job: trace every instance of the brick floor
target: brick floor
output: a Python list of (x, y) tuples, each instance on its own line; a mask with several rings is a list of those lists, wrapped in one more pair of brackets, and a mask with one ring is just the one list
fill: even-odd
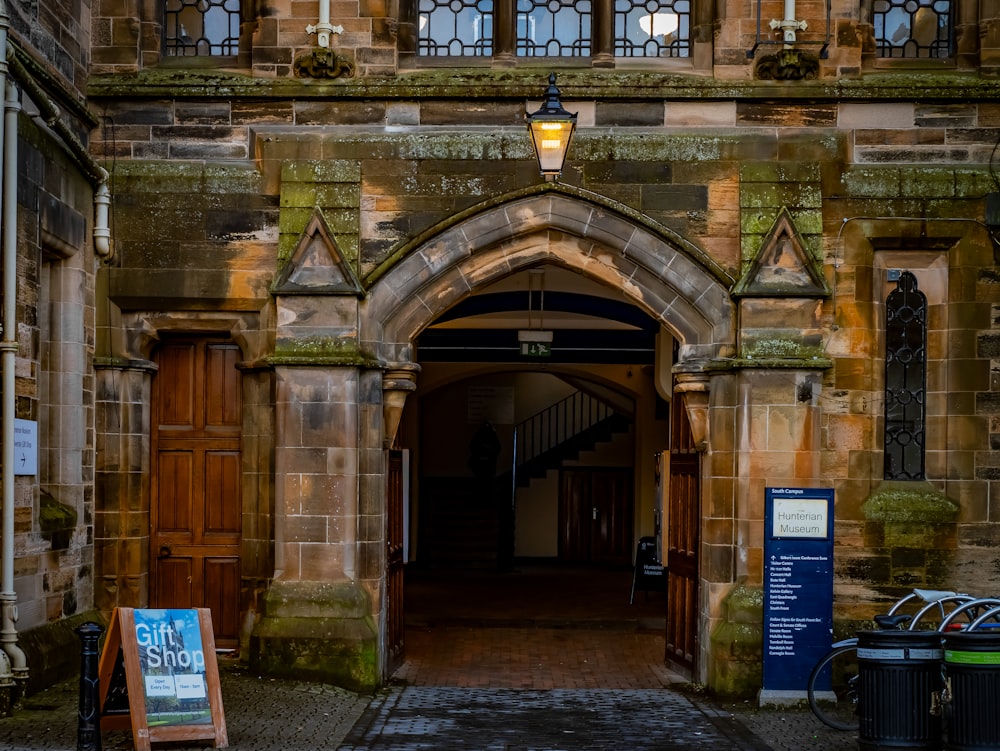
[(643, 631), (556, 628), (462, 627), (411, 628), (406, 631), (406, 661), (394, 677), (411, 685), (496, 688), (548, 689), (557, 688), (593, 688), (646, 689), (659, 688), (684, 680), (663, 665), (664, 641), (662, 633)]
[(406, 661), (394, 677), (412, 685), (527, 689), (582, 688), (657, 689), (683, 679), (664, 665), (665, 598), (660, 594), (639, 592), (630, 605), (632, 570), (524, 564), (511, 573), (482, 570), (408, 570), (406, 574)]

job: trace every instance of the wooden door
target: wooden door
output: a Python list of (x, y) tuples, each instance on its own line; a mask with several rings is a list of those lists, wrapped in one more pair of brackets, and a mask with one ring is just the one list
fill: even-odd
[(665, 564), (667, 568), (667, 580), (666, 659), (693, 671), (697, 652), (698, 600), (698, 551), (700, 512), (700, 456), (695, 448), (687, 415), (681, 397), (677, 397), (671, 406), (671, 439), (666, 521), (664, 532)]
[(386, 636), (389, 676), (403, 662), (405, 652), (404, 605), (404, 518), (403, 467), (402, 451), (391, 449), (388, 453), (387, 492), (387, 553), (386, 576), (387, 620)]
[(158, 370), (154, 385), (152, 445), (151, 542), (151, 606), (159, 608), (210, 608), (217, 647), (234, 648), (238, 645), (240, 592), (241, 490), (241, 399), (240, 380), (236, 365), (240, 358), (239, 350), (233, 343), (205, 338), (177, 338), (166, 340), (157, 353)]
[(632, 530), (632, 470), (628, 468), (564, 468), (560, 473), (559, 547), (560, 560), (628, 565), (631, 560)]

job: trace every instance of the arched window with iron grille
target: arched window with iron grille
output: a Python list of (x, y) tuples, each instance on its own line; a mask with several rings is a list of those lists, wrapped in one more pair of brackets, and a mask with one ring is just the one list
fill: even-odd
[(886, 298), (885, 409), (884, 446), (884, 479), (889, 480), (924, 480), (926, 390), (927, 298), (917, 287), (917, 279), (911, 272), (905, 271), (900, 274), (896, 288)]

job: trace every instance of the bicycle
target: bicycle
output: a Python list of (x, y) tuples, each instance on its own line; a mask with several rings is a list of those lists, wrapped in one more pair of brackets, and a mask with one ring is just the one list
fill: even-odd
[[(831, 648), (812, 669), (807, 686), (807, 696), (811, 710), (820, 721), (832, 728), (843, 731), (858, 730), (858, 637), (852, 637), (834, 643)], [(939, 624), (953, 624), (958, 614), (964, 613), (968, 619), (978, 614), (976, 608), (966, 606), (980, 600), (971, 595), (948, 591), (915, 589), (894, 604), (886, 614), (875, 615), (874, 620), (880, 630), (916, 630), (934, 610), (939, 614)], [(915, 614), (900, 612), (914, 602), (922, 602)]]

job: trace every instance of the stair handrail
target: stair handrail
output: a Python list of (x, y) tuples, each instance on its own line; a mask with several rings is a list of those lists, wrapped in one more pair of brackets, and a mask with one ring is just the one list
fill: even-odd
[(583, 391), (576, 391), (570, 395), (523, 420), (515, 428), (515, 452), (514, 467), (519, 467), (555, 448), (592, 427), (616, 414), (617, 410)]

